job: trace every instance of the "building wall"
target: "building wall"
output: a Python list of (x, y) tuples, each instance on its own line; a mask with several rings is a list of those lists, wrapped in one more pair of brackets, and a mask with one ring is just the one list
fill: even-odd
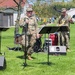
[[(13, 24), (12, 22), (13, 25), (11, 26), (14, 26), (16, 22), (18, 14), (18, 12), (10, 8), (6, 9), (2, 12), (11, 14), (12, 12), (12, 18), (13, 16), (12, 20)], [(21, 13), (20, 18), (21, 18), (25, 17), (23, 16), (26, 15), (26, 11), (27, 7), (31, 6), (28, 4), (30, 3), (25, 3), (25, 5)], [(8, 15), (8, 19), (7, 22), (8, 20), (8, 24), (9, 26), (9, 21), (10, 19)]]
[(0, 27), (9, 27), (13, 25), (13, 14), (12, 13), (8, 13), (4, 12), (6, 13), (2, 12), (0, 14)]

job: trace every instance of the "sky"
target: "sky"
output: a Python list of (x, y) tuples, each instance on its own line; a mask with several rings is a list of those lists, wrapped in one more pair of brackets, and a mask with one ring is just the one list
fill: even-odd
[[(36, 0), (28, 0), (29, 3), (32, 4), (36, 2)], [(65, 0), (65, 2), (71, 1), (73, 0)], [(46, 2), (50, 2), (50, 0), (45, 0)], [(55, 1), (59, 1), (59, 2), (63, 0), (57, 0)], [(44, 2), (44, 0), (41, 1)]]

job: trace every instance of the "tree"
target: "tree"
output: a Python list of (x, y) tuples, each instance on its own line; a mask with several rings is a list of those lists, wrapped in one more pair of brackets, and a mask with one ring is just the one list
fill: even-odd
[(21, 12), (21, 4), (22, 0), (19, 0), (19, 4), (16, 0), (12, 0), (17, 4), (18, 10), (17, 21), (16, 20), (15, 29), (15, 35), (18, 34), (19, 34), (19, 23)]

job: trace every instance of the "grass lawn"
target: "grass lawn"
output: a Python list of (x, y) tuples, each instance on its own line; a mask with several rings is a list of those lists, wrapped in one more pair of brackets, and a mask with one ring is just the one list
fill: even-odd
[(7, 66), (5, 70), (0, 70), (0, 75), (75, 75), (75, 32), (74, 34), (75, 30), (75, 26), (73, 23), (70, 27), (71, 30), (70, 35), (71, 33), (70, 37), (71, 35), (70, 42), (70, 51), (72, 52), (67, 52), (67, 55), (63, 56), (62, 55), (56, 56), (49, 55), (49, 60), (50, 64), (48, 66), (47, 61), (47, 53), (39, 52), (41, 53), (33, 53), (32, 58), (33, 56), (34, 60), (27, 60), (27, 66), (25, 67), (24, 68), (23, 64), (25, 61), (23, 58), (23, 54), (25, 54), (21, 51), (12, 51), (8, 50), (7, 46), (12, 47), (14, 47), (14, 35), (13, 37), (14, 33), (14, 28), (8, 29), (7, 31), (3, 32), (2, 33), (2, 37), (1, 52), (4, 53), (5, 51), (5, 57)]

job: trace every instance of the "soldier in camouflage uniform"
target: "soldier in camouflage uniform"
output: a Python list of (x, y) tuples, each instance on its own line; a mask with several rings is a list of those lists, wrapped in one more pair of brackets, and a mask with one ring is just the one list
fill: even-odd
[[(26, 41), (26, 47), (27, 47), (27, 55), (29, 60), (32, 60), (31, 55), (33, 53), (33, 46), (34, 46), (34, 44), (36, 42), (36, 38), (37, 38), (37, 20), (36, 20), (36, 17), (33, 15), (33, 9), (32, 8), (27, 8), (26, 12), (27, 11), (27, 13), (26, 13), (27, 15), (22, 19), (20, 24), (21, 24), (21, 26), (24, 29), (22, 30), (22, 34), (24, 34), (22, 37), (22, 40), (20, 41), (20, 43), (23, 46), (23, 49), (25, 49), (25, 41)], [(26, 31), (26, 35), (25, 35), (25, 31)], [(26, 40), (25, 40), (25, 36), (26, 36)], [(25, 28), (26, 25), (28, 26)], [(27, 29), (25, 30), (25, 29)]]
[(66, 12), (66, 8), (62, 8), (61, 12), (61, 16), (59, 18), (58, 22), (58, 26), (68, 26), (69, 30), (67, 33), (66, 31), (60, 32), (60, 45), (65, 45), (68, 50), (69, 48), (70, 44), (69, 46), (70, 34), (70, 23), (74, 23), (73, 22), (71, 18)]

